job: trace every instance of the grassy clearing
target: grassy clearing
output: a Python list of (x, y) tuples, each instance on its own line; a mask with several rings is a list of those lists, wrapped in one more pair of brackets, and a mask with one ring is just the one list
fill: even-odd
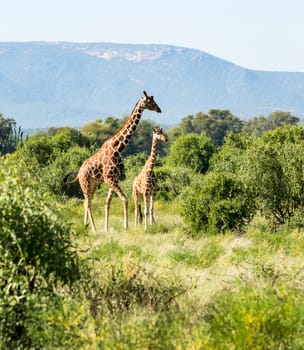
[(304, 237), (301, 232), (284, 230), (275, 234), (266, 233), (261, 223), (251, 225), (242, 237), (231, 234), (193, 238), (185, 233), (175, 204), (157, 202), (155, 210), (157, 223), (144, 232), (142, 227), (135, 229), (131, 213), (129, 231), (122, 230), (123, 213), (120, 202), (114, 198), (110, 214), (110, 232), (103, 233), (103, 199), (98, 196), (94, 201), (93, 212), (99, 232), (95, 234), (82, 226), (83, 210), (81, 201), (67, 203), (69, 219), (73, 221), (76, 228), (75, 244), (83, 262), (83, 276), (75, 296), (65, 299), (59, 308), (50, 306), (47, 313), (40, 316), (48, 325), (44, 339), (49, 338), (55, 348), (109, 349), (303, 349), (304, 329), (304, 262), (303, 257)]

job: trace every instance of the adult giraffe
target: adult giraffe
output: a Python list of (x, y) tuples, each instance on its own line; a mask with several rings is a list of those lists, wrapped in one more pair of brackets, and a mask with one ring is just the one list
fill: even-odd
[(155, 222), (154, 217), (154, 198), (156, 193), (157, 187), (156, 178), (155, 174), (153, 170), (155, 164), (156, 156), (156, 152), (157, 142), (160, 141), (167, 142), (168, 138), (163, 132), (162, 127), (156, 126), (153, 131), (152, 144), (150, 154), (143, 168), (139, 174), (134, 180), (133, 185), (133, 196), (135, 207), (135, 226), (138, 226), (139, 217), (142, 217), (139, 199), (140, 195), (144, 196), (143, 197), (144, 205), (144, 219), (145, 231), (147, 228), (148, 214), (149, 216), (149, 223), (151, 224)]
[[(87, 224), (87, 218), (89, 218), (93, 231), (96, 232), (96, 228), (92, 214), (91, 208), (91, 204), (97, 185), (103, 182), (109, 185), (109, 189), (105, 206), (105, 231), (108, 231), (109, 211), (112, 198), (114, 191), (122, 202), (124, 210), (124, 228), (127, 229), (128, 225), (128, 200), (118, 184), (120, 176), (124, 168), (121, 155), (128, 142), (134, 134), (143, 112), (146, 109), (160, 113), (162, 111), (154, 100), (153, 96), (148, 96), (144, 90), (143, 96), (139, 99), (130, 115), (124, 124), (114, 136), (105, 141), (97, 153), (85, 160), (80, 169), (76, 178), (72, 182), (79, 181), (84, 197), (84, 223)], [(68, 175), (64, 178), (67, 180)]]

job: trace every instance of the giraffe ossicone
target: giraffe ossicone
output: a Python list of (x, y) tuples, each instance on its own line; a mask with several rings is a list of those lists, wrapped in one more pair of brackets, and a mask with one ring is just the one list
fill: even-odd
[(128, 229), (128, 199), (119, 186), (119, 178), (124, 168), (121, 155), (124, 149), (133, 135), (141, 118), (142, 114), (145, 109), (161, 113), (161, 109), (154, 100), (153, 96), (150, 96), (144, 91), (142, 96), (135, 105), (132, 112), (126, 121), (116, 134), (103, 143), (99, 151), (89, 158), (82, 164), (76, 177), (72, 182), (79, 181), (84, 197), (84, 224), (86, 225), (89, 219), (93, 231), (96, 232), (96, 228), (92, 213), (91, 204), (95, 191), (98, 185), (103, 182), (109, 185), (109, 189), (105, 206), (105, 231), (108, 231), (109, 219), (109, 212), (113, 193), (116, 193), (122, 202), (124, 210), (124, 228)]
[(143, 168), (137, 177), (134, 179), (132, 191), (135, 208), (135, 226), (138, 226), (139, 219), (142, 215), (140, 205), (140, 195), (144, 196), (143, 197), (144, 205), (144, 224), (145, 230), (147, 230), (148, 224), (148, 215), (149, 217), (149, 223), (151, 224), (155, 222), (154, 213), (154, 200), (157, 189), (157, 180), (153, 169), (155, 164), (156, 156), (156, 149), (158, 141), (167, 142), (168, 138), (163, 132), (162, 128), (158, 127), (153, 128), (152, 144), (150, 154)]

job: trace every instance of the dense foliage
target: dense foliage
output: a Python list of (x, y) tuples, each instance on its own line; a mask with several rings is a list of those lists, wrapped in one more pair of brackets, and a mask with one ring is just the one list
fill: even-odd
[(270, 114), (266, 117), (262, 115), (254, 118), (250, 120), (245, 121), (242, 129), (243, 131), (255, 134), (257, 136), (261, 136), (264, 132), (288, 125), (297, 125), (300, 121), (298, 117), (294, 116), (289, 112), (279, 111), (275, 111)]
[(255, 192), (259, 202), (260, 211), (269, 219), (270, 226), (274, 229), (278, 226), (290, 220), (294, 215), (296, 211), (304, 208), (304, 151), (304, 128), (287, 126), (264, 134), (261, 138), (257, 139), (253, 148), (249, 151), (248, 159), (251, 182), (256, 184)]
[(197, 234), (198, 232), (215, 233), (230, 231), (241, 232), (243, 227), (248, 223), (255, 213), (255, 203), (254, 198), (246, 188), (245, 184), (237, 177), (234, 174), (210, 172), (207, 176), (192, 183), (184, 194), (184, 199), (182, 205), (182, 210), (181, 214), (188, 225), (192, 233)]
[[(237, 117), (232, 114), (229, 110), (211, 109), (207, 114), (199, 112), (194, 115), (190, 115), (184, 118), (180, 124), (180, 131), (181, 135), (185, 135), (190, 133), (194, 133), (198, 134), (205, 133), (208, 138), (210, 138), (214, 146), (221, 146), (223, 143), (226, 134), (231, 131), (237, 133), (242, 130), (243, 122)], [(176, 129), (175, 133), (178, 131)]]
[(167, 164), (172, 167), (179, 166), (183, 166), (191, 168), (194, 171), (200, 173), (205, 173), (208, 169), (209, 165), (209, 161), (214, 151), (214, 147), (210, 139), (203, 134), (199, 135), (195, 134), (187, 134), (186, 136), (182, 136), (175, 140), (171, 146), (169, 155), (167, 159)]
[(276, 230), (278, 226), (290, 221), (298, 212), (302, 212), (304, 207), (303, 191), (304, 187), (304, 147), (303, 138), (304, 128), (300, 126), (285, 126), (263, 134), (262, 137), (257, 138), (248, 134), (232, 134), (227, 136), (224, 144), (220, 151), (216, 153), (211, 161), (212, 166), (208, 174), (197, 182), (193, 182), (185, 192), (182, 204), (182, 214), (192, 232), (205, 231), (222, 231), (226, 229), (240, 229), (258, 212), (267, 218), (270, 230)]
[(21, 168), (13, 170), (10, 163), (1, 161), (0, 182), (1, 187), (0, 200), (0, 274), (1, 278), (0, 287), (0, 343), (9, 348), (30, 347), (31, 341), (27, 331), (27, 325), (29, 314), (34, 306), (38, 313), (43, 306), (35, 303), (43, 296), (53, 295), (55, 287), (73, 283), (79, 277), (77, 256), (71, 246), (70, 227), (61, 220), (52, 201), (40, 193), (39, 184), (32, 182), (27, 173), (20, 173)]
[[(268, 287), (261, 291), (250, 287), (243, 288), (237, 293), (220, 293), (207, 308), (205, 318), (211, 336), (208, 342), (210, 346), (222, 349), (288, 349), (301, 349), (303, 346), (303, 340), (298, 336), (304, 334), (304, 324), (303, 313), (304, 309), (303, 296), (302, 292), (299, 294), (297, 289), (293, 289), (288, 292), (281, 286), (275, 289)], [(219, 339), (221, 339), (221, 346), (217, 347)]]

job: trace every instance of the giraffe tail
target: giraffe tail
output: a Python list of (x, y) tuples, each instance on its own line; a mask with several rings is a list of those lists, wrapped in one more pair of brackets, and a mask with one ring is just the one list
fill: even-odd
[(69, 181), (68, 180), (69, 176), (72, 174), (74, 174), (74, 172), (69, 172), (68, 175), (67, 173), (63, 179), (64, 183), (69, 183), (67, 184), (76, 183), (74, 182), (78, 181), (78, 173), (77, 175), (73, 180)]

